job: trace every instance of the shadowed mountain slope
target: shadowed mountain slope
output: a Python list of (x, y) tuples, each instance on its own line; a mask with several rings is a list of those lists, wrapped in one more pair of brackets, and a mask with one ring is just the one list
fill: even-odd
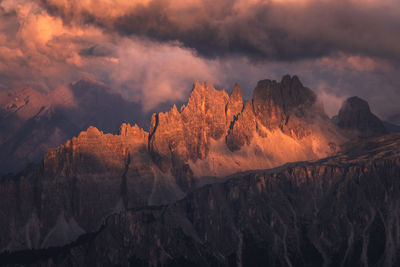
[(211, 84), (195, 82), (187, 104), (178, 111), (174, 105), (169, 112), (153, 114), (149, 133), (134, 125), (122, 124), (117, 135), (103, 133), (95, 127), (91, 127), (57, 148), (49, 149), (42, 163), (28, 168), (19, 174), (2, 177), (0, 191), (3, 197), (0, 201), (0, 248), (14, 251), (29, 248), (44, 248), (66, 244), (81, 234), (96, 231), (106, 217), (113, 213), (149, 205), (162, 205), (175, 202), (202, 185), (213, 182), (222, 182), (235, 173), (269, 169), (291, 162), (316, 160), (334, 155), (341, 151), (341, 145), (348, 140), (346, 134), (335, 125), (325, 114), (315, 94), (308, 88), (304, 87), (296, 76), (285, 76), (280, 82), (268, 80), (260, 81), (254, 91), (253, 99), (244, 103), (240, 87), (236, 86), (231, 95), (215, 89)]
[(128, 210), (108, 217), (99, 232), (83, 236), (76, 242), (62, 248), (48, 250), (30, 251), (0, 255), (0, 260), (10, 263), (20, 263), (29, 258), (33, 266), (88, 266), (216, 266), (397, 266), (400, 262), (400, 239), (398, 233), (400, 229), (399, 197), (400, 193), (400, 135), (390, 135), (346, 144), (343, 151), (335, 156), (313, 162), (299, 163), (273, 171), (256, 171), (250, 174), (238, 175), (225, 182), (205, 186), (188, 194), (184, 199), (169, 205)]
[(348, 134), (361, 137), (367, 137), (383, 135), (388, 133), (388, 131), (385, 127), (384, 123), (375, 115), (370, 111), (369, 104), (364, 100), (358, 97), (354, 96), (349, 98), (343, 103), (338, 115), (334, 119), (335, 123), (342, 129), (348, 132)]

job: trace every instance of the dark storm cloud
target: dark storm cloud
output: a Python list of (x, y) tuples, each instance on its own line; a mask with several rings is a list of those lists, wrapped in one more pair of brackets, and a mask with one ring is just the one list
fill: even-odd
[(68, 5), (62, 1), (42, 0), (42, 4), (54, 15), (62, 17), (66, 23), (92, 23), (111, 31), (116, 31), (123, 35), (143, 36), (160, 41), (180, 41), (184, 46), (196, 49), (201, 55), (212, 57), (222, 55), (242, 54), (259, 59), (268, 59), (291, 60), (307, 58), (314, 58), (339, 52), (372, 56), (398, 60), (400, 56), (400, 19), (399, 4), (394, 1), (354, 1), (349, 0), (329, 1), (244, 1), (232, 0), (210, 1), (188, 1), (181, 7), (180, 1), (164, 0), (154, 0), (144, 4), (137, 4), (116, 15), (105, 16), (102, 9), (92, 10), (77, 1), (68, 1)]
[(246, 98), (250, 99), (257, 81), (266, 78), (280, 80), (284, 74), (297, 74), (305, 85), (316, 91), (323, 100), (329, 115), (334, 115), (344, 99), (349, 96), (357, 95), (368, 100), (374, 112), (395, 122), (399, 112), (400, 92), (399, 39), (400, 3), (396, 0), (354, 0), (340, 1), (318, 0), (160, 0), (42, 0), (41, 4), (35, 0), (0, 0), (0, 89), (8, 89), (27, 84), (46, 91), (87, 77), (103, 82), (128, 99), (141, 102), (145, 111), (153, 110), (163, 104), (186, 102), (193, 80), (210, 81), (220, 89), (225, 87), (229, 92), (237, 81), (242, 87)]

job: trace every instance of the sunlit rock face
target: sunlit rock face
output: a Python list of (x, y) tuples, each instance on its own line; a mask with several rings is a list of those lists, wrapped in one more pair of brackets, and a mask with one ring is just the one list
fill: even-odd
[(179, 110), (174, 105), (169, 112), (153, 114), (149, 133), (136, 126), (122, 125), (117, 135), (105, 134), (99, 129), (91, 127), (57, 148), (48, 150), (42, 165), (26, 170), (15, 177), (6, 177), (1, 180), (0, 191), (4, 196), (0, 202), (7, 214), (0, 218), (0, 248), (14, 250), (24, 248), (37, 248), (66, 243), (81, 233), (97, 230), (105, 216), (128, 209), (148, 205), (158, 205), (173, 202), (199, 186), (215, 181), (237, 172), (272, 168), (290, 162), (318, 159), (336, 153), (340, 144), (346, 140), (335, 125), (328, 119), (312, 91), (301, 84), (297, 77), (285, 76), (281, 82), (265, 80), (259, 82), (254, 92), (253, 99), (244, 103), (240, 87), (236, 86), (231, 94), (217, 90), (209, 83), (195, 83), (187, 104)]
[(226, 119), (229, 126), (233, 125), (233, 124), (237, 119), (238, 114), (241, 113), (244, 107), (243, 99), (242, 95), (242, 91), (239, 85), (237, 84), (236, 84), (229, 98), (228, 102), (226, 106)]
[(140, 206), (166, 203), (183, 197), (184, 195), (169, 172), (164, 173), (154, 164), (147, 150), (148, 142), (148, 133), (141, 129), (136, 125), (122, 124), (117, 135), (105, 134), (94, 127), (90, 127), (58, 148), (49, 150), (41, 166), (27, 170), (15, 177), (4, 177), (1, 182), (0, 191), (4, 197), (0, 201), (0, 205), (4, 216), (0, 216), (1, 234), (0, 245), (2, 249), (13, 250), (63, 245), (77, 238), (80, 234), (98, 229), (101, 224), (103, 218), (116, 212)]
[[(152, 161), (147, 152), (148, 133), (136, 126), (122, 124), (119, 135), (104, 134), (92, 126), (59, 148), (49, 151), (45, 158), (43, 166), (43, 181), (46, 185), (41, 191), (42, 209), (47, 211), (46, 218), (54, 218), (61, 210), (75, 218), (79, 225), (88, 231), (96, 228), (104, 217), (114, 212), (144, 205), (165, 203), (179, 198), (184, 195), (175, 184), (169, 173), (162, 173)], [(50, 220), (48, 227), (55, 223)], [(65, 189), (70, 187), (70, 191)]]
[(175, 106), (167, 113), (153, 114), (150, 130), (149, 145), (149, 151), (153, 160), (160, 168), (163, 172), (171, 170), (178, 182), (183, 188), (187, 189), (193, 186), (192, 176), (192, 172), (187, 164), (190, 160), (194, 162), (208, 157), (210, 146), (209, 141), (222, 139), (226, 133), (227, 125), (225, 110), (229, 97), (225, 91), (217, 91), (211, 84), (195, 82), (187, 106), (183, 106), (179, 113)]
[(21, 170), (31, 162), (41, 162), (48, 149), (58, 146), (87, 128), (91, 125), (97, 127), (103, 131), (115, 133), (122, 122), (133, 122), (142, 123), (143, 115), (139, 104), (126, 101), (120, 95), (113, 93), (105, 85), (93, 80), (84, 79), (67, 86), (61, 86), (48, 93), (40, 92), (28, 87), (18, 88), (6, 91), (0, 91), (0, 173), (16, 172)]
[(339, 114), (334, 118), (334, 122), (342, 129), (348, 132), (350, 135), (364, 137), (378, 136), (388, 133), (382, 121), (370, 111), (369, 103), (360, 98), (355, 96), (356, 97), (351, 97), (346, 100), (339, 111)]
[(292, 77), (288, 76), (284, 76), (281, 82), (266, 80), (259, 81), (253, 93), (253, 109), (256, 116), (258, 118), (262, 125), (269, 129), (281, 128), (283, 130), (301, 137), (307, 133), (302, 133), (300, 129), (296, 129), (294, 126), (290, 126), (289, 122), (305, 118), (313, 112), (317, 112), (317, 115), (322, 115), (323, 111), (321, 110), (317, 111), (314, 106), (316, 102), (316, 95), (309, 89), (302, 85), (297, 76)]
[[(259, 81), (253, 93), (253, 99), (249, 101), (239, 110), (242, 100), (238, 90), (233, 91), (226, 109), (226, 116), (227, 120), (233, 117), (223, 139), (210, 138), (208, 142), (208, 155), (206, 159), (193, 160), (189, 162), (195, 177), (208, 176), (222, 177), (240, 171), (252, 169), (263, 169), (278, 166), (287, 162), (316, 159), (335, 153), (337, 148), (345, 139), (335, 125), (330, 122), (316, 96), (310, 89), (303, 86), (296, 75), (292, 77), (286, 75), (281, 82), (266, 80)], [(235, 110), (231, 113), (231, 102), (237, 103)], [(232, 116), (233, 112), (237, 114)]]
[[(59, 251), (42, 251), (48, 257), (36, 258), (35, 266), (85, 266), (89, 263), (96, 266), (344, 266), (399, 266), (400, 262), (400, 211), (399, 207), (400, 181), (400, 134), (355, 142), (346, 146), (343, 151), (335, 156), (314, 162), (298, 163), (267, 171), (255, 171), (245, 174), (237, 174), (227, 181), (203, 187), (188, 194), (184, 199), (169, 205), (136, 209), (115, 214), (107, 218), (102, 229)], [(31, 252), (26, 250), (25, 254), (14, 255), (10, 258), (16, 262)]]
[[(247, 104), (243, 116), (239, 116), (238, 122), (235, 122), (232, 127), (232, 136), (228, 135), (229, 144), (231, 150), (236, 150), (245, 143), (250, 145), (250, 140), (255, 132), (262, 137), (267, 137), (267, 131), (278, 130), (296, 139), (300, 139), (311, 134), (310, 125), (315, 122), (316, 118), (320, 118), (326, 121), (326, 116), (322, 108), (317, 105), (317, 97), (310, 89), (303, 86), (297, 76), (290, 77), (289, 75), (283, 77), (281, 82), (266, 80), (259, 81), (254, 91), (252, 102)], [(246, 141), (242, 140), (238, 136), (245, 137)], [(244, 124), (248, 124), (248, 126), (241, 130)]]
[[(224, 136), (226, 132), (227, 125), (225, 113), (225, 108), (228, 102), (228, 95), (223, 91), (217, 91), (211, 84), (195, 82), (187, 106), (183, 106), (179, 113), (175, 106), (167, 113), (154, 114), (152, 120), (150, 129), (149, 150), (153, 155), (155, 160), (163, 170), (166, 170), (168, 164), (175, 160), (185, 162), (192, 160), (203, 159), (207, 157), (208, 151), (208, 142), (210, 138), (217, 140)], [(157, 157), (167, 157), (159, 162)]]

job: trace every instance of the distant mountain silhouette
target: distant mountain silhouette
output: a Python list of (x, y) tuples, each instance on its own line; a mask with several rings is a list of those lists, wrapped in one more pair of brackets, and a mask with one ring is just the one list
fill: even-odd
[(383, 135), (388, 132), (383, 123), (376, 115), (371, 112), (368, 102), (356, 96), (349, 98), (343, 103), (338, 115), (333, 118), (333, 121), (342, 129), (348, 132), (349, 134), (362, 137), (369, 137)]

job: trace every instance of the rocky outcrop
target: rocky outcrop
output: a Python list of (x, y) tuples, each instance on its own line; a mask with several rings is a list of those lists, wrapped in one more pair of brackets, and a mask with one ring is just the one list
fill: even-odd
[(262, 137), (266, 137), (267, 133), (263, 128), (270, 130), (274, 130), (278, 129), (290, 136), (297, 139), (301, 139), (311, 134), (310, 124), (316, 120), (316, 117), (320, 117), (327, 122), (327, 118), (322, 108), (317, 105), (317, 97), (310, 89), (303, 86), (297, 76), (291, 77), (287, 75), (283, 77), (281, 82), (266, 80), (259, 81), (254, 91), (252, 101), (246, 104), (243, 116), (239, 116), (238, 120), (233, 123), (230, 133), (227, 137), (227, 144), (232, 151), (238, 150), (245, 144), (249, 145), (255, 131)]
[(59, 250), (34, 252), (28, 251), (17, 254), (2, 254), (0, 258), (11, 263), (17, 263), (29, 256), (32, 260), (32, 266), (85, 266), (89, 263), (95, 266), (320, 266), (399, 266), (400, 238), (398, 234), (400, 227), (399, 197), (400, 193), (400, 135), (392, 135), (348, 144), (344, 151), (333, 157), (310, 163), (298, 163), (267, 171), (256, 171), (234, 176), (226, 182), (205, 186), (189, 194), (182, 200), (169, 205), (135, 209), (110, 216), (100, 231), (83, 237), (76, 242)]
[(211, 138), (216, 140), (222, 138), (226, 132), (227, 125), (225, 113), (225, 108), (228, 102), (228, 95), (223, 91), (217, 91), (211, 84), (195, 82), (187, 105), (182, 107), (179, 113), (175, 106), (167, 113), (161, 113), (153, 115), (150, 129), (149, 150), (156, 164), (165, 172), (174, 163), (186, 162), (189, 160), (203, 159), (207, 157), (209, 146), (209, 142)]
[(195, 184), (193, 178), (193, 173), (188, 164), (189, 161), (197, 162), (197, 160), (206, 159), (208, 155), (210, 146), (210, 141), (220, 139), (226, 134), (227, 126), (225, 111), (227, 104), (229, 112), (235, 112), (238, 104), (234, 102), (238, 100), (241, 89), (236, 89), (235, 93), (230, 100), (225, 91), (217, 91), (210, 83), (205, 83), (195, 82), (187, 105), (182, 107), (180, 113), (174, 105), (169, 113), (161, 113), (153, 115), (150, 129), (149, 144), (149, 151), (153, 160), (160, 168), (163, 172), (170, 171), (176, 178), (176, 182), (185, 190), (192, 188)]
[(169, 112), (154, 114), (149, 133), (136, 126), (122, 125), (117, 135), (106, 134), (94, 127), (89, 128), (57, 148), (49, 150), (42, 164), (13, 177), (3, 178), (0, 184), (0, 192), (5, 196), (0, 202), (6, 214), (0, 216), (0, 248), (12, 250), (24, 248), (39, 248), (62, 244), (82, 233), (96, 230), (104, 218), (112, 213), (142, 206), (166, 204), (177, 200), (201, 185), (219, 180), (238, 172), (273, 168), (289, 162), (315, 160), (337, 153), (339, 145), (346, 140), (318, 106), (315, 95), (307, 88), (303, 87), (297, 77), (285, 76), (280, 82), (265, 80), (260, 82), (254, 92), (253, 99), (244, 105), (240, 87), (236, 86), (231, 94), (217, 90), (209, 83), (195, 82), (187, 105), (178, 110), (174, 105)]
[(78, 137), (74, 137), (63, 145), (55, 149), (50, 149), (47, 153), (44, 160), (44, 176), (48, 178), (70, 176), (89, 173), (88, 174), (114, 171), (114, 169), (123, 169), (128, 158), (132, 155), (143, 153), (146, 154), (146, 149), (148, 137), (148, 133), (141, 129), (137, 125), (131, 126), (128, 124), (122, 124), (118, 135), (105, 134), (94, 127), (90, 127), (85, 131), (81, 132)]
[(345, 130), (351, 135), (363, 137), (379, 136), (388, 133), (382, 121), (375, 115), (370, 111), (369, 103), (360, 98), (355, 96), (356, 97), (351, 97), (346, 100), (339, 111), (339, 114), (333, 119), (337, 125), (341, 128)]
[(257, 127), (258, 123), (255, 116), (253, 111), (253, 107), (252, 102), (248, 101), (246, 104), (242, 112), (238, 114), (237, 119), (232, 122), (228, 135), (226, 137), (226, 143), (228, 147), (232, 152), (238, 150), (245, 145), (250, 145), (251, 140), (255, 131), (259, 128)]
[(167, 203), (183, 197), (183, 193), (175, 183), (170, 173), (162, 173), (152, 161), (147, 150), (148, 133), (142, 130), (136, 125), (123, 124), (120, 128), (119, 135), (105, 134), (94, 127), (90, 127), (58, 148), (49, 150), (41, 166), (33, 167), (16, 176), (11, 176), (3, 178), (0, 184), (0, 191), (4, 197), (0, 202), (2, 213), (0, 217), (1, 231), (0, 245), (2, 249), (15, 250), (26, 248), (38, 248), (64, 244), (76, 238), (83, 233), (92, 231), (98, 228), (104, 218), (112, 213), (131, 208), (152, 204)]
[(281, 82), (266, 80), (259, 81), (253, 93), (253, 108), (256, 116), (262, 124), (269, 129), (274, 129), (279, 128), (291, 134), (296, 134), (296, 136), (300, 137), (306, 134), (299, 132), (302, 130), (293, 128), (288, 125), (291, 121), (305, 117), (313, 112), (313, 108), (316, 102), (317, 96), (310, 90), (302, 85), (297, 76), (290, 77), (288, 75), (283, 77)]
[[(237, 84), (229, 97), (224, 91), (217, 91), (208, 83), (195, 83), (187, 106), (183, 106), (179, 112), (174, 106), (169, 113), (153, 114), (149, 138), (149, 150), (155, 163), (164, 171), (171, 170), (179, 183), (184, 188), (190, 188), (196, 184), (196, 178), (204, 176), (214, 176), (221, 177), (240, 171), (251, 169), (263, 169), (277, 166), (289, 161), (296, 161), (322, 158), (334, 152), (338, 145), (345, 140), (336, 127), (328, 118), (318, 103), (316, 96), (311, 90), (303, 86), (297, 77), (287, 75), (279, 82), (268, 80), (260, 81), (254, 91), (253, 98), (244, 105), (240, 87)], [(290, 152), (290, 157), (281, 153), (286, 150)]]
[(226, 120), (228, 125), (231, 126), (236, 120), (239, 113), (243, 110), (244, 106), (243, 100), (242, 91), (239, 85), (237, 84), (236, 84), (229, 98), (228, 102), (226, 106)]
[(20, 171), (27, 165), (32, 162), (38, 163), (42, 160), (48, 149), (59, 146), (89, 127), (94, 126), (108, 133), (114, 133), (123, 122), (135, 122), (145, 126), (144, 120), (145, 114), (142, 113), (142, 107), (137, 103), (132, 103), (125, 100), (118, 94), (113, 93), (105, 85), (93, 80), (84, 79), (68, 86), (61, 86), (46, 94), (30, 88), (20, 88), (0, 92), (0, 172), (15, 172)]

